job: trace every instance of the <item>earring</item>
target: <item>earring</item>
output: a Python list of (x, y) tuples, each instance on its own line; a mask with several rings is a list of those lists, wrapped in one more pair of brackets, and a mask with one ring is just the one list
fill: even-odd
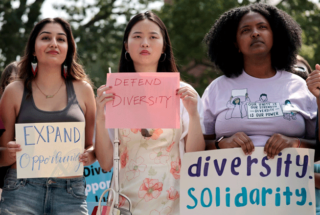
[(68, 72), (67, 74), (67, 72), (68, 68), (66, 64), (66, 62), (63, 66), (64, 70), (63, 68), (63, 74), (66, 80), (67, 77)]
[(34, 60), (35, 61), (31, 62), (31, 67), (34, 78), (35, 77), (37, 73), (38, 69), (37, 65), (38, 67), (37, 63), (36, 58), (34, 55)]
[(128, 54), (127, 50), (125, 53), (125, 58), (128, 62), (130, 60), (128, 60), (126, 55)]
[[(166, 58), (166, 53), (162, 53), (164, 54), (164, 59), (161, 61), (159, 62), (164, 62)], [(161, 57), (160, 58), (161, 60)]]

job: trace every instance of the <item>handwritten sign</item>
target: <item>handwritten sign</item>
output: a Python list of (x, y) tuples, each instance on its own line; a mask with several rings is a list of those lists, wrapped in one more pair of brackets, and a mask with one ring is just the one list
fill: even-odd
[(113, 101), (106, 104), (106, 112), (105, 116), (106, 128), (180, 128), (180, 98), (176, 95), (176, 91), (179, 87), (179, 73), (109, 73), (107, 76), (107, 86), (112, 86), (111, 92), (115, 93), (115, 98)]
[(285, 149), (277, 156), (273, 159), (268, 160), (264, 153), (262, 147), (256, 147), (252, 155), (245, 156), (240, 148), (233, 149), (215, 150), (202, 152), (186, 153), (182, 161), (182, 168), (180, 188), (180, 213), (186, 215), (203, 214), (246, 215), (295, 214), (306, 214), (315, 215), (315, 191), (313, 162), (314, 156), (314, 150), (306, 149)]
[(85, 122), (71, 122), (69, 123), (39, 123), (15, 124), (16, 142), (21, 145), (22, 151), (17, 153), (16, 159), (17, 169), (17, 177), (20, 178), (57, 177), (74, 176), (83, 175), (83, 164), (79, 162), (79, 155), (84, 152), (85, 131), (84, 133)]
[(274, 102), (252, 102), (248, 103), (248, 115), (249, 119), (267, 118), (274, 117), (278, 117), (283, 116), (283, 113), (281, 108), (280, 103)]

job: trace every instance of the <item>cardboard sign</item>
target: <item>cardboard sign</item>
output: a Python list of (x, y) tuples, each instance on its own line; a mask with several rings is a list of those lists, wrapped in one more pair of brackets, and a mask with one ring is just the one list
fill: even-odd
[(277, 156), (273, 159), (268, 160), (263, 151), (263, 147), (256, 147), (252, 155), (245, 156), (241, 148), (186, 153), (182, 161), (182, 168), (180, 190), (180, 213), (186, 215), (202, 214), (247, 215), (294, 214), (302, 214), (315, 215), (315, 199), (314, 166), (313, 162), (314, 156), (314, 150), (290, 148), (285, 149)]
[(176, 92), (179, 87), (179, 73), (107, 73), (107, 86), (112, 86), (112, 90), (109, 90), (108, 93), (115, 93), (115, 98), (113, 101), (106, 104), (106, 112), (105, 116), (106, 128), (180, 128), (180, 99)]
[(57, 177), (78, 176), (83, 175), (83, 164), (79, 162), (79, 155), (84, 152), (85, 134), (85, 122), (70, 122), (66, 123), (39, 123), (15, 124), (16, 142), (21, 145), (22, 151), (16, 153), (17, 176), (19, 178)]

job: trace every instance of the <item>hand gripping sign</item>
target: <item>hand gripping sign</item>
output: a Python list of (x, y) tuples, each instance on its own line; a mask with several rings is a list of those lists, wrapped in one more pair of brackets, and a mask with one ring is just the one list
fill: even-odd
[(112, 86), (112, 89), (107, 93), (115, 93), (115, 98), (113, 101), (106, 104), (106, 111), (105, 116), (106, 128), (180, 128), (180, 101), (179, 96), (176, 95), (176, 91), (179, 87), (179, 82), (180, 80), (179, 73), (107, 73), (107, 86)]
[(84, 150), (85, 137), (84, 122), (70, 122), (65, 123), (39, 123), (17, 124), (15, 126), (16, 132), (16, 142), (21, 145), (22, 151), (16, 153), (17, 175), (18, 178), (58, 177), (75, 176), (83, 175), (83, 164), (79, 162), (79, 156)]
[(241, 148), (206, 151), (202, 152), (186, 153), (182, 161), (182, 167), (180, 189), (180, 213), (185, 215), (202, 214), (247, 215), (294, 214), (302, 214), (315, 215), (315, 195), (314, 172), (313, 162), (314, 156), (314, 150), (290, 148), (285, 149), (274, 158), (269, 160), (263, 152), (263, 147), (256, 147), (255, 151), (250, 156), (245, 156)]

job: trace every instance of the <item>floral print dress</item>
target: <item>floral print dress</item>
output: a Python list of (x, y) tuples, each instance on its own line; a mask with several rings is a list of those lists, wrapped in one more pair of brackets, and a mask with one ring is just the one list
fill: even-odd
[[(181, 161), (179, 151), (179, 142), (181, 135), (181, 129), (119, 129), (120, 147), (119, 146), (120, 156), (120, 172), (119, 176), (120, 182), (120, 192), (129, 197), (133, 204), (132, 211), (133, 214), (159, 215), (175, 215), (179, 214), (179, 194)], [(124, 198), (120, 196), (120, 206), (128, 206)]]

